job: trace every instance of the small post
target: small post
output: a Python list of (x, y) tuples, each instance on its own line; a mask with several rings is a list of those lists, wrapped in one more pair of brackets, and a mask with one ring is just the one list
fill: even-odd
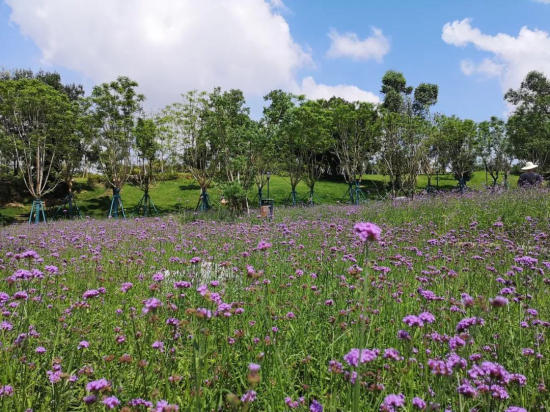
[(262, 188), (263, 190), (262, 186), (259, 186), (258, 189), (258, 193), (259, 205), (261, 208), (262, 202)]
[(262, 199), (262, 204), (260, 208), (260, 213), (261, 217), (268, 217), (268, 218), (270, 222), (273, 217), (274, 211), (274, 200), (272, 199)]
[(267, 177), (267, 187), (268, 185), (267, 194), (267, 198), (270, 199), (270, 182), (271, 172), (269, 171), (266, 173)]

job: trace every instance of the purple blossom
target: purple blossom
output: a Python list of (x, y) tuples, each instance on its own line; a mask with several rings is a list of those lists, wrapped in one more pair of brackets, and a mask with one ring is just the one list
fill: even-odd
[(354, 232), (359, 238), (363, 242), (372, 241), (376, 240), (377, 242), (380, 238), (381, 232), (381, 228), (375, 224), (368, 222), (361, 222), (354, 225)]
[(376, 359), (379, 354), (379, 350), (377, 349), (372, 350), (368, 349), (359, 350), (354, 348), (348, 354), (344, 355), (344, 359), (350, 366), (357, 367), (359, 363), (363, 364), (369, 362), (371, 362)]
[(383, 411), (390, 412), (394, 412), (397, 408), (401, 408), (405, 406), (405, 396), (402, 394), (390, 394), (385, 397), (380, 407), (380, 410)]
[(97, 297), (101, 293), (97, 290), (93, 289), (91, 290), (87, 290), (83, 295), (83, 299), (85, 300)]
[(101, 379), (95, 381), (89, 382), (86, 386), (87, 391), (92, 392), (98, 392), (110, 386), (110, 384), (105, 378), (101, 378)]
[(78, 349), (84, 349), (89, 347), (89, 342), (85, 341), (80, 341), (78, 347)]
[(251, 403), (255, 401), (257, 397), (257, 395), (255, 391), (251, 390), (249, 390), (241, 397), (241, 401), (245, 403)]
[(106, 398), (101, 402), (109, 409), (113, 409), (120, 405), (120, 401), (114, 396), (111, 396)]
[(153, 311), (162, 306), (162, 302), (159, 299), (155, 298), (149, 298), (143, 302), (144, 307), (142, 311), (145, 315), (151, 311)]
[(403, 318), (403, 322), (410, 327), (414, 327), (415, 326), (419, 327), (423, 327), (424, 323), (422, 319), (415, 315), (408, 315)]
[(13, 396), (14, 392), (14, 390), (12, 386), (10, 385), (3, 385), (5, 386), (0, 386), (0, 398), (5, 397), (9, 397)]
[(317, 400), (313, 399), (309, 408), (310, 412), (323, 412), (323, 407)]
[(422, 410), (424, 410), (427, 406), (426, 402), (422, 399), (418, 397), (415, 397), (412, 401), (412, 405), (416, 408)]
[(485, 322), (482, 318), (472, 317), (470, 318), (465, 318), (460, 321), (459, 322), (456, 327), (456, 332), (461, 333), (467, 330), (472, 326), (477, 325), (484, 326)]
[(429, 312), (422, 312), (422, 313), (418, 315), (418, 318), (424, 322), (427, 323), (433, 323), (435, 320), (435, 316)]
[(250, 372), (255, 373), (259, 372), (261, 368), (261, 366), (259, 364), (251, 363), (250, 362), (249, 367)]
[(153, 408), (153, 412), (166, 412), (170, 411), (171, 412), (180, 410), (178, 406), (174, 404), (170, 404), (165, 400), (161, 400), (156, 403), (154, 410)]

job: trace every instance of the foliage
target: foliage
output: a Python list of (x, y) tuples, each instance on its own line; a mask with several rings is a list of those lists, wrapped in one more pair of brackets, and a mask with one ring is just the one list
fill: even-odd
[(66, 144), (65, 139), (72, 134), (71, 126), (74, 120), (71, 104), (66, 96), (40, 81), (35, 79), (22, 78), (18, 80), (0, 80), (0, 121), (5, 137), (11, 141), (17, 162), (21, 164), (23, 178), (28, 191), (35, 199), (39, 199), (44, 195), (54, 190), (60, 178), (55, 172), (54, 166), (59, 156), (59, 152)]
[(381, 89), (384, 99), (381, 105), (347, 101), (341, 98), (314, 101), (276, 89), (266, 95), (263, 117), (258, 121), (252, 119), (242, 91), (234, 89), (226, 91), (216, 88), (211, 93), (196, 91), (184, 93), (182, 102), (172, 104), (146, 117), (140, 107), (145, 98), (137, 93), (137, 83), (126, 77), (94, 87), (91, 97), (83, 98), (83, 86), (62, 83), (58, 73), (17, 70), (0, 73), (0, 82), (4, 85), (28, 82), (50, 88), (49, 93), (57, 93), (67, 106), (48, 119), (50, 130), (41, 140), (32, 133), (41, 145), (38, 167), (24, 158), (23, 143), (13, 127), (8, 125), (11, 112), (6, 109), (0, 134), (0, 181), (8, 174), (23, 176), (28, 179), (30, 171), (34, 193), (37, 187), (34, 180), (40, 180), (41, 197), (63, 180), (70, 194), (75, 176), (98, 170), (113, 189), (120, 189), (131, 176), (134, 183), (147, 192), (157, 177), (179, 179), (182, 172), (190, 173), (200, 187), (203, 198), (214, 184), (225, 186), (237, 182), (250, 197), (252, 185), (261, 200), (269, 172), (288, 178), (293, 205), (300, 203), (296, 188), (306, 184), (309, 194), (308, 204), (313, 204), (316, 183), (322, 178), (342, 179), (350, 185), (360, 184), (363, 175), (374, 170), (389, 179), (389, 183), (374, 189), (382, 197), (388, 189), (393, 197), (403, 195), (413, 198), (418, 192), (418, 176), (425, 173), (430, 187), (434, 175), (452, 171), (462, 190), (476, 169), (485, 168), (496, 184), (502, 174), (506, 182), (514, 160), (538, 162), (544, 170), (549, 163), (550, 82), (542, 73), (534, 72), (529, 74), (518, 90), (510, 90), (504, 97), (517, 108), (507, 123), (496, 118), (477, 124), (470, 120), (432, 113), (439, 96), (438, 85), (422, 82), (415, 88), (407, 84), (404, 74), (391, 69), (383, 76)]
[(532, 71), (526, 77), (517, 90), (510, 89), (505, 95), (505, 99), (516, 108), (507, 123), (507, 130), (513, 149), (514, 154), (520, 161), (534, 161), (545, 171), (550, 165), (550, 81), (542, 72)]
[(157, 127), (155, 121), (152, 119), (139, 118), (135, 127), (134, 133), (135, 137), (135, 149), (138, 157), (139, 165), (138, 173), (134, 175), (134, 179), (147, 195), (150, 187), (154, 182), (157, 170), (155, 162), (160, 146), (157, 140)]
[(275, 143), (275, 145), (278, 149), (278, 161), (279, 165), (278, 169), (290, 179), (291, 191), (294, 195), (297, 186), (302, 179), (304, 171), (303, 159), (298, 155), (299, 143), (299, 137), (294, 132), (296, 131), (295, 126), (292, 122), (293, 111), (296, 105), (304, 101), (303, 96), (298, 96), (279, 90), (275, 90), (264, 96), (264, 100), (270, 103), (264, 109), (264, 120), (263, 122), (266, 126), (268, 135)]
[(163, 111), (166, 127), (172, 135), (174, 140), (179, 148), (178, 152), (182, 154), (183, 163), (202, 189), (205, 190), (210, 186), (216, 172), (216, 163), (214, 160), (216, 156), (216, 147), (210, 143), (204, 130), (204, 122), (203, 113), (207, 110), (208, 100), (207, 102), (208, 95), (204, 92), (192, 91), (182, 95), (183, 102), (175, 103), (169, 106)]
[(479, 137), (478, 138), (478, 146), (481, 158), (484, 166), (491, 176), (493, 180), (493, 186), (496, 186), (500, 171), (505, 174), (505, 186), (507, 183), (507, 179), (510, 172), (513, 159), (510, 141), (506, 133), (505, 124), (503, 120), (493, 116), (490, 121), (486, 121), (479, 123), (478, 128)]
[(462, 188), (465, 187), (466, 182), (470, 180), (475, 167), (476, 159), (478, 151), (477, 128), (475, 122), (468, 120), (462, 120), (454, 116), (450, 117), (441, 115), (436, 118), (435, 123), (438, 130), (438, 139), (436, 143), (438, 147), (439, 159), (441, 165), (444, 169), (449, 168)]
[(346, 182), (351, 183), (361, 180), (362, 176), (366, 171), (366, 166), (371, 157), (375, 154), (378, 148), (380, 132), (379, 114), (375, 106), (369, 103), (351, 103), (339, 98), (331, 98), (327, 104), (331, 119), (333, 149), (340, 162), (340, 171)]
[(234, 214), (239, 214), (247, 209), (247, 192), (243, 189), (242, 185), (235, 181), (224, 185), (222, 193), (223, 197), (226, 200), (228, 209)]
[(144, 95), (137, 94), (135, 89), (139, 84), (125, 76), (119, 76), (116, 81), (95, 86), (90, 97), (92, 115), (90, 119), (95, 133), (95, 150), (98, 156), (101, 170), (105, 175), (110, 185), (115, 189), (121, 189), (129, 178), (131, 170), (131, 151), (133, 144), (134, 131), (138, 116), (141, 112), (141, 104), (145, 99)]

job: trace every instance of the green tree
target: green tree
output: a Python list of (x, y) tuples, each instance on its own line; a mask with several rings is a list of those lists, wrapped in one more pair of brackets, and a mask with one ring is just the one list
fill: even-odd
[(264, 118), (256, 124), (255, 130), (251, 140), (251, 155), (250, 160), (254, 175), (254, 181), (256, 185), (258, 193), (258, 200), (260, 204), (264, 198), (263, 189), (267, 183), (271, 173), (275, 172), (277, 167), (277, 152), (276, 141), (272, 136), (271, 131), (268, 126), (264, 123)]
[(71, 125), (74, 118), (71, 105), (67, 97), (53, 88), (36, 79), (23, 78), (19, 80), (0, 80), (0, 121), (5, 135), (11, 142), (17, 158), (21, 166), (23, 179), (26, 187), (35, 200), (39, 200), (46, 194), (54, 190), (59, 182), (59, 176), (55, 171), (54, 167), (60, 155), (59, 151), (64, 145), (64, 140), (71, 135)]
[(437, 103), (439, 90), (438, 86), (434, 84), (424, 83), (420, 83), (414, 91), (414, 98), (412, 106), (413, 114), (416, 116), (426, 119), (430, 118), (430, 109)]
[(139, 118), (134, 131), (135, 139), (135, 149), (138, 159), (138, 172), (134, 174), (133, 179), (144, 193), (144, 194), (137, 207), (137, 212), (141, 214), (146, 217), (151, 209), (156, 212), (156, 208), (149, 195), (149, 191), (155, 180), (156, 170), (155, 164), (159, 149), (159, 145), (157, 141), (157, 125), (153, 119), (149, 119)]
[(485, 170), (489, 173), (493, 180), (493, 187), (496, 187), (499, 176), (501, 172), (504, 174), (504, 185), (507, 187), (508, 176), (510, 172), (513, 159), (510, 141), (506, 132), (505, 122), (503, 120), (493, 116), (490, 120), (479, 123), (478, 128), (478, 142), (479, 154), (483, 163)]
[[(252, 144), (257, 135), (258, 128), (256, 123), (249, 118), (249, 111), (242, 90), (233, 90), (222, 92), (220, 88), (216, 88), (208, 97), (208, 102), (201, 114), (204, 124), (203, 132), (208, 143), (213, 149), (213, 160), (217, 171), (215, 178), (221, 185), (226, 196), (232, 196), (237, 193), (247, 193), (254, 181), (254, 170), (252, 160)], [(240, 204), (241, 208), (237, 208), (237, 198), (227, 199), (232, 202), (234, 211), (240, 211), (248, 207), (248, 200), (246, 195), (244, 199)], [(235, 190), (236, 185), (240, 186), (240, 191)]]
[(90, 98), (92, 110), (92, 119), (95, 137), (95, 149), (98, 156), (100, 169), (113, 190), (114, 197), (110, 214), (117, 217), (120, 204), (120, 191), (129, 178), (132, 168), (131, 155), (134, 139), (134, 131), (138, 117), (142, 110), (141, 105), (146, 98), (135, 91), (139, 83), (121, 75), (116, 81), (95, 86)]
[(405, 77), (402, 73), (392, 70), (388, 70), (384, 75), (382, 79), (382, 85), (381, 92), (384, 96), (382, 107), (391, 112), (401, 112), (405, 111), (407, 98), (413, 91), (413, 87), (407, 86)]
[(253, 126), (249, 117), (249, 108), (245, 106), (246, 102), (242, 90), (233, 90), (222, 92), (220, 88), (215, 88), (213, 92), (209, 94), (208, 105), (201, 115), (204, 120), (204, 132), (209, 142), (215, 149), (217, 163), (219, 172), (216, 178), (223, 183), (232, 183), (236, 181), (246, 190), (252, 184), (253, 178), (249, 162), (250, 154), (250, 131)]
[[(21, 80), (25, 79), (29, 80), (34, 79), (39, 81), (53, 88), (59, 92), (67, 96), (71, 102), (77, 102), (81, 101), (84, 94), (84, 89), (82, 85), (74, 84), (62, 84), (61, 77), (58, 72), (46, 72), (41, 70), (36, 73), (29, 69), (16, 69), (11, 71), (0, 71), (0, 81), (7, 80)], [(14, 150), (4, 150), (4, 157), (10, 157), (11, 159), (14, 175), (19, 175), (19, 161)], [(58, 172), (57, 168), (61, 165), (62, 169), (58, 171), (64, 174), (63, 164), (59, 163), (60, 158), (59, 154), (70, 155), (66, 149), (71, 149), (75, 146), (71, 143), (62, 148), (64, 150), (58, 150), (57, 162), (54, 162), (54, 172)], [(73, 110), (77, 118), (79, 117), (79, 108), (74, 106)], [(68, 123), (67, 126), (76, 126), (78, 119)]]
[(360, 192), (359, 185), (365, 172), (368, 161), (378, 151), (380, 131), (381, 133), (379, 113), (373, 104), (361, 102), (348, 102), (340, 98), (331, 98), (327, 105), (331, 113), (333, 139), (332, 140), (333, 150), (339, 161), (339, 171), (349, 186), (350, 202), (357, 204), (360, 199)]
[(449, 168), (458, 182), (461, 190), (465, 188), (467, 182), (472, 178), (478, 152), (477, 127), (476, 123), (469, 119), (464, 120), (460, 119), (455, 116), (450, 117), (441, 115), (436, 118), (435, 123), (438, 130), (439, 138), (437, 142), (438, 150), (441, 164), (444, 169)]
[(289, 120), (286, 129), (286, 133), (293, 136), (296, 143), (296, 152), (299, 164), (303, 164), (303, 174), (302, 179), (309, 189), (309, 198), (308, 203), (313, 206), (315, 194), (314, 189), (316, 183), (320, 178), (326, 167), (326, 159), (325, 155), (332, 146), (331, 123), (328, 110), (324, 109), (320, 101), (306, 101), (299, 106), (293, 108), (288, 111)]
[(532, 71), (526, 77), (517, 90), (509, 90), (504, 97), (509, 103), (516, 106), (514, 113), (508, 119), (506, 127), (515, 156), (522, 161), (532, 161), (538, 163), (543, 171), (550, 167), (550, 81), (542, 72)]
[(165, 126), (171, 135), (170, 139), (174, 141), (178, 151), (182, 156), (184, 168), (191, 174), (199, 186), (201, 191), (197, 208), (207, 211), (211, 206), (207, 189), (209, 188), (217, 171), (217, 165), (215, 161), (217, 148), (210, 144), (205, 128), (205, 119), (203, 115), (208, 108), (208, 96), (206, 92), (191, 91), (182, 95), (183, 101), (168, 106), (163, 110)]
[(290, 196), (293, 204), (297, 204), (297, 198), (296, 187), (302, 179), (305, 169), (302, 158), (298, 155), (299, 144), (300, 146), (299, 136), (292, 132), (294, 126), (292, 122), (293, 120), (292, 111), (297, 105), (305, 100), (303, 96), (298, 96), (279, 90), (275, 90), (264, 96), (264, 100), (269, 103), (263, 110), (264, 116), (263, 120), (269, 137), (274, 144), (278, 151), (277, 161), (278, 165), (277, 169), (284, 175), (288, 176), (291, 187), (291, 192)]
[[(392, 196), (396, 195), (398, 191), (404, 191), (406, 195), (413, 197), (416, 190), (417, 177), (421, 172), (426, 170), (432, 160), (425, 158), (434, 152), (427, 149), (431, 128), (428, 123), (432, 121), (430, 111), (431, 107), (437, 103), (438, 97), (438, 86), (434, 84), (422, 83), (415, 89), (411, 86), (407, 86), (405, 77), (402, 73), (390, 70), (383, 77), (381, 91), (384, 95), (383, 107), (383, 130), (380, 155), (382, 162), (382, 168), (389, 176)], [(414, 89), (413, 99), (411, 97)]]

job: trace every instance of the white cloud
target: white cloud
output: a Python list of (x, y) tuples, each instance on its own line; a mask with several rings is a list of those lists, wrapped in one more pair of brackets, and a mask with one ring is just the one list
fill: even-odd
[(194, 89), (209, 90), (218, 85), (224, 88), (241, 88), (247, 95), (260, 96), (273, 88), (298, 89), (295, 74), (297, 69), (311, 64), (311, 56), (293, 40), (287, 21), (276, 11), (285, 6), (281, 0), (139, 0), (4, 0), (12, 9), (11, 20), (20, 26), (21, 32), (31, 38), (43, 53), (43, 63), (60, 65), (80, 72), (95, 82), (113, 81), (118, 75), (127, 75), (140, 83), (140, 92), (145, 94), (152, 105), (157, 107), (178, 100), (179, 94)]
[(504, 65), (496, 63), (493, 59), (487, 58), (477, 65), (469, 59), (463, 60), (460, 62), (461, 70), (465, 75), (470, 76), (475, 73), (483, 75), (487, 77), (500, 77), (502, 74), (504, 69)]
[(446, 43), (460, 47), (465, 47), (470, 44), (474, 45), (478, 50), (494, 54), (491, 58), (486, 58), (478, 66), (468, 59), (461, 62), (461, 69), (467, 75), (478, 73), (490, 77), (499, 77), (504, 92), (510, 88), (517, 88), (528, 72), (537, 70), (550, 75), (550, 33), (540, 30), (531, 30), (525, 26), (521, 28), (517, 37), (502, 33), (491, 35), (484, 34), (477, 28), (472, 27), (470, 18), (445, 24), (443, 28), (442, 37)]
[(333, 58), (348, 57), (354, 60), (366, 60), (373, 59), (380, 63), (383, 58), (390, 50), (390, 43), (389, 38), (385, 37), (381, 29), (372, 27), (372, 36), (360, 40), (356, 33), (351, 33), (339, 34), (336, 30), (332, 29), (328, 34), (331, 40), (331, 44), (330, 48), (327, 52), (327, 57)]
[(467, 59), (468, 60), (462, 60), (460, 64), (461, 64), (461, 69), (464, 74), (468, 76), (472, 75), (475, 71), (475, 65), (471, 60)]
[(489, 77), (497, 77), (501, 76), (505, 68), (505, 66), (496, 62), (492, 59), (486, 58), (477, 66), (477, 70), (479, 73), (487, 75)]
[(533, 0), (536, 2), (546, 4), (550, 4), (550, 0)]
[(371, 92), (360, 89), (357, 86), (342, 84), (335, 86), (331, 86), (323, 84), (317, 84), (313, 78), (310, 76), (302, 79), (301, 89), (301, 93), (311, 100), (322, 99), (329, 99), (334, 96), (336, 97), (340, 97), (351, 102), (357, 101), (361, 101), (375, 103), (379, 103), (380, 99), (378, 96)]
[(269, 2), (272, 8), (282, 11), (287, 12), (291, 11), (287, 7), (282, 0), (269, 0)]

